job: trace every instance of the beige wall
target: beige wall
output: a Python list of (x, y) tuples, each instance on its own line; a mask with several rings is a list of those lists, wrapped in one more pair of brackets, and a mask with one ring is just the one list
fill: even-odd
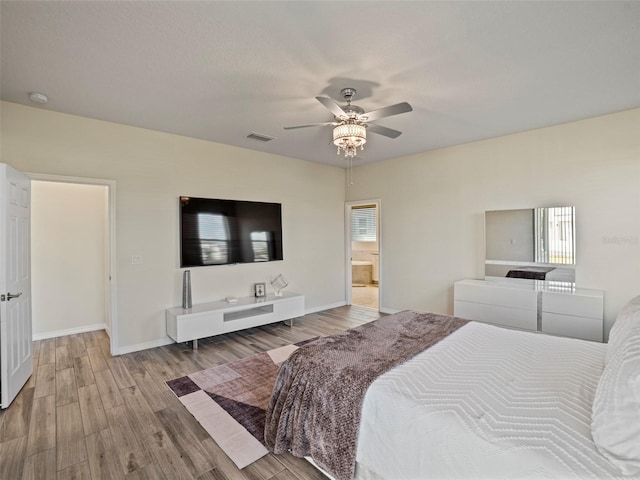
[(383, 261), (383, 308), (393, 310), (412, 308), (447, 313), (452, 313), (453, 282), (465, 278), (483, 278), (484, 264), (483, 214), (485, 210), (528, 208), (563, 205), (576, 205), (577, 251), (576, 283), (580, 287), (605, 290), (605, 330), (608, 331), (622, 305), (640, 290), (640, 108), (629, 111), (420, 154), (360, 167), (354, 170), (354, 185), (347, 189), (347, 201), (381, 197)]
[[(344, 303), (344, 170), (336, 168), (169, 134), (68, 115), (6, 102), (1, 103), (1, 161), (27, 172), (116, 180), (116, 229), (118, 341), (122, 351), (152, 346), (167, 341), (164, 312), (166, 308), (180, 304), (182, 272), (179, 268), (178, 197), (184, 195), (282, 203), (284, 261), (245, 265), (192, 268), (193, 302), (197, 303), (250, 294), (253, 282), (268, 282), (271, 276), (282, 272), (290, 282), (288, 290), (305, 294), (307, 311)], [(131, 255), (142, 255), (142, 265), (131, 265)]]
[[(577, 286), (604, 289), (607, 331), (623, 303), (638, 292), (640, 273), (640, 109), (420, 154), (356, 168), (353, 186), (344, 191), (344, 170), (173, 135), (109, 123), (3, 102), (1, 160), (23, 171), (117, 180), (116, 233), (119, 344), (123, 347), (140, 348), (165, 340), (164, 309), (180, 303), (181, 271), (178, 267), (178, 195), (282, 202), (283, 208), (285, 261), (265, 264), (192, 269), (194, 303), (215, 300), (230, 295), (249, 295), (252, 282), (268, 281), (271, 275), (283, 272), (290, 282), (289, 290), (306, 294), (308, 311), (344, 303), (344, 202), (381, 198), (384, 285), (382, 307), (388, 310), (411, 308), (452, 313), (452, 284), (458, 279), (484, 276), (483, 211), (558, 205), (575, 205), (577, 217)], [(142, 255), (143, 265), (131, 265), (131, 255)]]
[(32, 235), (31, 249), (32, 269), (32, 305), (33, 333), (35, 338), (46, 338), (66, 333), (94, 330), (98, 328), (105, 328), (106, 259), (105, 255), (107, 235), (107, 188), (103, 186), (70, 184), (54, 182), (32, 181), (32, 215), (31, 219)]

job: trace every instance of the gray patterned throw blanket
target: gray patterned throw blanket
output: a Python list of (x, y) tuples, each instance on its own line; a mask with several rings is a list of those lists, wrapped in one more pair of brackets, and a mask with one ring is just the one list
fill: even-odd
[(467, 321), (455, 317), (409, 311), (403, 311), (347, 331), (317, 340), (298, 349), (281, 365), (267, 412), (264, 437), (267, 448), (276, 453), (290, 452), (297, 456), (311, 456), (315, 462), (338, 480), (350, 480), (354, 475), (357, 441), (362, 403), (369, 385), (380, 375), (418, 354), (464, 325)]

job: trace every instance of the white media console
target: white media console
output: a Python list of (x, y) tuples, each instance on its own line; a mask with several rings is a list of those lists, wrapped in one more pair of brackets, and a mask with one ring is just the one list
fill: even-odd
[(476, 280), (467, 279), (454, 283), (454, 315), (462, 318), (516, 328), (601, 342), (603, 341), (603, 307), (604, 295), (602, 291), (565, 286), (561, 283), (530, 280), (502, 281)]
[(193, 341), (193, 348), (197, 349), (197, 339), (236, 331), (304, 316), (305, 312), (304, 295), (288, 292), (283, 292), (281, 297), (271, 293), (265, 297), (248, 297), (240, 298), (235, 302), (220, 301), (194, 305), (189, 309), (174, 307), (166, 310), (166, 324), (168, 336), (177, 342)]

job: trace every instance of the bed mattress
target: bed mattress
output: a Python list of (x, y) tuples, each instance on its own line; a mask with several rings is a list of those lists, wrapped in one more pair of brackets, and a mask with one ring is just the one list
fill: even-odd
[(419, 355), (379, 377), (369, 388), (364, 399), (357, 451), (357, 479), (488, 479), (615, 478), (621, 475), (597, 450), (591, 438), (591, 405), (604, 364), (606, 345), (597, 343), (512, 330), (471, 322)]

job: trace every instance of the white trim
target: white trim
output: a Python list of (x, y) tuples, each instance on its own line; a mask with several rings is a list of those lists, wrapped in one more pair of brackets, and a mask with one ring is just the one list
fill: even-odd
[(485, 265), (494, 265), (517, 266), (530, 266), (547, 267), (551, 267), (575, 270), (576, 266), (575, 264), (546, 263), (541, 262), (515, 261), (493, 260), (485, 260)]
[(377, 231), (378, 251), (378, 306), (377, 310), (384, 313), (381, 307), (382, 294), (383, 288), (383, 255), (381, 227), (382, 221), (382, 216), (381, 199), (376, 199), (345, 202), (345, 272), (346, 286), (345, 297), (346, 305), (352, 305), (352, 280), (351, 259), (352, 255), (351, 216), (352, 207), (362, 205), (375, 205), (377, 213), (377, 223), (376, 227)]
[(382, 307), (378, 310), (382, 313), (389, 314), (393, 314), (401, 312), (402, 310), (395, 309), (391, 309), (383, 308)]
[(176, 343), (174, 340), (167, 336), (161, 339), (157, 339), (152, 341), (120, 347), (119, 351), (116, 352), (115, 355), (120, 355), (134, 352), (168, 345)]
[(347, 305), (347, 303), (343, 301), (327, 305), (316, 307), (309, 309), (305, 309), (305, 315), (310, 314), (316, 313), (321, 311), (339, 307)]
[(33, 333), (32, 336), (33, 341), (37, 341), (69, 335), (89, 332), (93, 331), (106, 330), (107, 326), (105, 322), (100, 324), (87, 325), (80, 327), (70, 328), (61, 330), (39, 333)]
[(345, 299), (346, 305), (352, 305), (352, 274), (351, 261), (352, 253), (351, 230), (351, 202), (345, 202), (345, 209), (344, 228), (345, 232)]
[(110, 351), (112, 355), (116, 355), (119, 350), (118, 341), (117, 291), (116, 262), (116, 181), (114, 180), (56, 175), (37, 173), (26, 173), (33, 180), (77, 184), (81, 184), (106, 186), (108, 191), (108, 259), (109, 269), (107, 286), (109, 303), (108, 314), (107, 329), (110, 339)]

